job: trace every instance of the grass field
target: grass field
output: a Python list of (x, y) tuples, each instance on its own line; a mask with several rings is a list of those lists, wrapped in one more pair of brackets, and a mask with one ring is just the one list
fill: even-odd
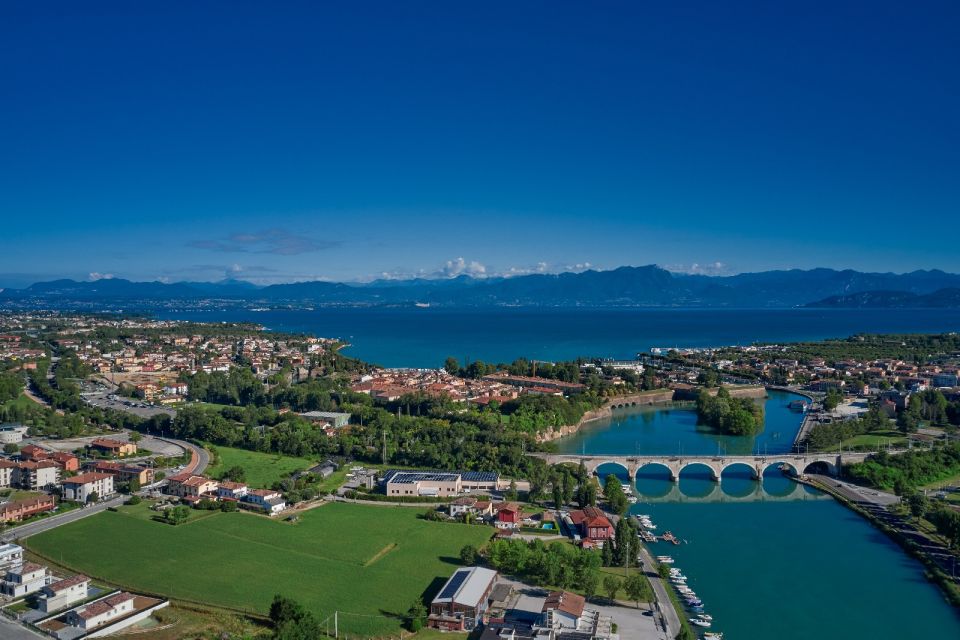
[(859, 435), (843, 442), (844, 448), (873, 449), (877, 449), (881, 446), (905, 446), (907, 442), (907, 438), (900, 432), (896, 430), (889, 430), (866, 434)]
[(217, 478), (226, 470), (234, 466), (243, 467), (246, 473), (246, 481), (252, 488), (268, 488), (291, 472), (306, 469), (318, 463), (318, 461), (307, 458), (294, 457), (271, 453), (265, 453), (230, 447), (215, 446), (219, 459), (218, 463), (209, 467), (207, 473), (211, 476)]
[(150, 521), (141, 506), (102, 513), (29, 538), (25, 545), (32, 551), (66, 567), (127, 588), (196, 602), (265, 614), (274, 595), (280, 592), (298, 600), (322, 618), (339, 609), (341, 633), (371, 637), (400, 631), (401, 617), (418, 597), (429, 598), (455, 569), (460, 549), (467, 544), (481, 546), (492, 533), (488, 528), (446, 523), (431, 523), (418, 518), (421, 510), (332, 503), (304, 513), (295, 525), (245, 513), (213, 513), (176, 527)]

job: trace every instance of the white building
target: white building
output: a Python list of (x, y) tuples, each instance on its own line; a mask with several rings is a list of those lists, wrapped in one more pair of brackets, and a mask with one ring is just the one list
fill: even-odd
[(0, 488), (8, 488), (12, 486), (14, 482), (14, 473), (17, 468), (17, 464), (4, 459), (0, 459)]
[(0, 571), (5, 572), (13, 568), (19, 568), (23, 563), (23, 548), (15, 544), (4, 544), (0, 546)]
[(272, 490), (260, 489), (250, 490), (243, 499), (243, 502), (254, 505), (271, 515), (278, 513), (287, 508), (280, 492)]
[(81, 502), (86, 502), (91, 495), (95, 493), (99, 499), (112, 495), (115, 491), (114, 486), (114, 476), (110, 474), (94, 472), (89, 472), (65, 479), (62, 483), (63, 487), (63, 499)]
[(21, 425), (5, 425), (0, 428), (0, 444), (16, 444), (21, 442), (28, 431), (29, 427)]
[(126, 592), (121, 592), (70, 611), (67, 617), (68, 624), (88, 632), (98, 627), (102, 626), (131, 613), (134, 611), (134, 595)]
[(220, 482), (217, 491), (217, 497), (221, 499), (229, 499), (240, 500), (248, 494), (248, 488), (246, 484), (224, 480)]
[(79, 574), (74, 576), (55, 582), (44, 587), (38, 598), (38, 602), (40, 610), (47, 613), (51, 613), (71, 606), (87, 598), (89, 583), (89, 577)]
[(0, 593), (13, 598), (21, 597), (38, 591), (50, 583), (47, 568), (33, 563), (25, 563), (21, 567), (8, 570), (4, 578), (0, 583)]

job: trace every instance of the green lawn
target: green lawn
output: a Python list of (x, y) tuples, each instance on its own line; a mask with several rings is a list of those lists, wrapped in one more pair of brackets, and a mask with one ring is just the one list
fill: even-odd
[(274, 594), (282, 593), (298, 600), (322, 618), (339, 609), (341, 634), (375, 636), (399, 632), (403, 614), (418, 597), (430, 598), (455, 569), (460, 549), (467, 543), (479, 547), (491, 536), (491, 528), (423, 521), (417, 509), (333, 503), (303, 513), (295, 525), (245, 513), (215, 513), (175, 527), (144, 519), (143, 509), (102, 513), (31, 537), (24, 542), (32, 552), (50, 558), (56, 563), (125, 588), (218, 606), (266, 614)]
[(318, 460), (288, 456), (272, 453), (264, 453), (242, 449), (219, 446), (214, 446), (220, 458), (218, 463), (209, 467), (206, 474), (217, 479), (226, 470), (234, 466), (243, 467), (246, 473), (246, 481), (252, 488), (269, 488), (275, 483), (293, 471), (306, 469), (317, 464)]
[(11, 409), (18, 406), (21, 409), (28, 409), (40, 406), (22, 393), (16, 398), (8, 401), (1, 406), (7, 409)]
[(882, 446), (905, 446), (907, 443), (907, 439), (899, 430), (888, 430), (859, 435), (843, 442), (844, 449), (850, 448), (851, 449), (876, 449)]

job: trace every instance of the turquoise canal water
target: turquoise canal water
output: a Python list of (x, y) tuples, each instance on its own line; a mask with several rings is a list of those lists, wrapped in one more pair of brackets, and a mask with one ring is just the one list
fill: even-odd
[[(775, 468), (768, 469), (761, 484), (753, 480), (748, 469), (734, 467), (726, 471), (719, 485), (711, 480), (706, 469), (691, 468), (682, 472), (679, 483), (671, 482), (665, 469), (652, 466), (641, 469), (635, 484), (641, 502), (632, 507), (631, 514), (650, 514), (659, 534), (668, 530), (687, 542), (678, 546), (661, 542), (650, 545), (653, 555), (671, 555), (714, 620), (712, 630), (724, 631), (727, 640), (811, 640), (960, 638), (960, 615), (944, 601), (939, 591), (924, 578), (921, 566), (870, 524), (824, 494), (793, 482)], [(766, 429), (756, 438), (719, 438), (696, 426), (694, 412), (680, 408), (648, 409), (618, 415), (557, 443), (562, 451), (617, 454), (677, 452), (678, 440), (685, 453), (715, 453), (718, 441), (730, 454), (783, 445), (788, 450), (802, 418), (786, 407), (789, 394), (773, 393), (766, 402)], [(599, 472), (624, 474), (617, 465), (603, 465)]]
[(657, 454), (686, 455), (711, 455), (719, 452), (729, 455), (749, 455), (755, 453), (781, 453), (791, 451), (802, 416), (789, 410), (788, 403), (801, 397), (794, 394), (772, 391), (764, 402), (765, 427), (762, 432), (751, 438), (718, 435), (707, 427), (698, 424), (692, 403), (667, 407), (651, 407), (614, 410), (611, 418), (590, 422), (573, 436), (557, 441), (559, 451), (565, 453), (622, 453), (646, 455)]

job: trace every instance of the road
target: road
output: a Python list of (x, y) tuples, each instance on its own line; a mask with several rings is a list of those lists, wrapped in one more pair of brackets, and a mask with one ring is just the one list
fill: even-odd
[(673, 639), (680, 631), (681, 627), (680, 619), (667, 590), (668, 587), (660, 577), (656, 570), (657, 564), (653, 559), (645, 545), (640, 544), (640, 554), (643, 568), (656, 596), (656, 608), (660, 613), (659, 619), (665, 627), (665, 638)]
[(0, 538), (4, 542), (11, 542), (23, 539), (68, 523), (82, 519), (103, 511), (110, 507), (120, 506), (125, 500), (127, 496), (118, 496), (111, 499), (103, 501), (91, 506), (87, 506), (67, 512), (63, 514), (49, 517), (9, 529)]
[(24, 626), (8, 619), (6, 616), (0, 615), (0, 637), (4, 640), (38, 640), (38, 638), (46, 638), (49, 640), (49, 636), (35, 632)]

